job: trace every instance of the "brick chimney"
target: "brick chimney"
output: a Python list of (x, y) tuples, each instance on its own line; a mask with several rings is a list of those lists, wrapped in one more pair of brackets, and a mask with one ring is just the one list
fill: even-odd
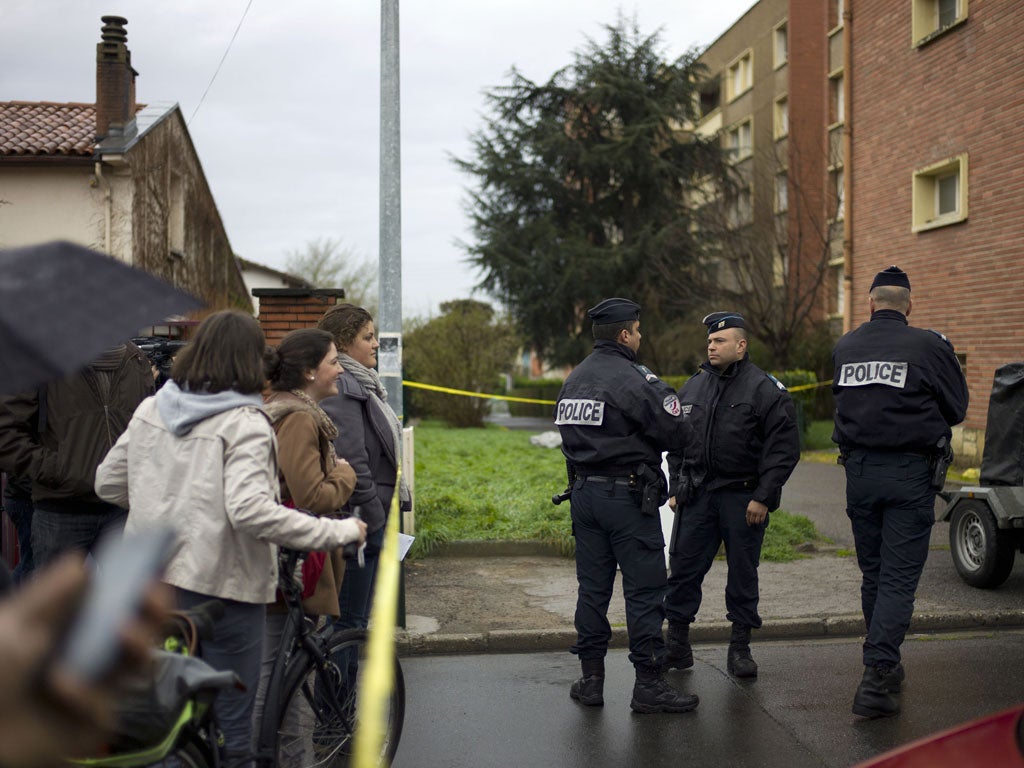
[(343, 289), (269, 288), (253, 288), (251, 293), (259, 299), (259, 320), (268, 344), (275, 345), (291, 330), (302, 328), (314, 328), (325, 311), (339, 302), (345, 295)]
[(102, 29), (102, 40), (97, 46), (96, 87), (96, 141), (100, 143), (105, 137), (131, 135), (134, 131), (134, 124), (136, 108), (135, 93), (135, 79), (138, 73), (131, 67), (131, 55), (127, 46), (126, 19), (121, 16), (101, 16), (104, 25)]

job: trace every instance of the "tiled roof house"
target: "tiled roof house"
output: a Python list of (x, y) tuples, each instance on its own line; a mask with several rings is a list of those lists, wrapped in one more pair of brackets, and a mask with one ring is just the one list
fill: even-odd
[(103, 16), (102, 40), (97, 46), (96, 102), (92, 104), (16, 101), (0, 102), (0, 249), (59, 239), (68, 239), (110, 254), (162, 277), (206, 300), (210, 309), (237, 307), (252, 311), (247, 289), (178, 104), (169, 103), (138, 104), (124, 17)]

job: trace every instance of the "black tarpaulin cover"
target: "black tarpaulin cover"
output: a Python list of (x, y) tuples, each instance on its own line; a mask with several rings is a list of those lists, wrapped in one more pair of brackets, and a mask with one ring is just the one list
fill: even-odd
[(988, 410), (985, 441), (980, 477), (981, 484), (985, 486), (1009, 485), (1018, 486), (1024, 485), (1024, 361), (1004, 365), (996, 370)]

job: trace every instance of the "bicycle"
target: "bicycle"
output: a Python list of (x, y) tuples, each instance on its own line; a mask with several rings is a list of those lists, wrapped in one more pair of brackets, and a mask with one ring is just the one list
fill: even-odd
[[(329, 620), (321, 630), (301, 609), (301, 587), (292, 577), (301, 553), (281, 548), (279, 558), (280, 587), (287, 609), (288, 618), (281, 643), (282, 652), (276, 659), (263, 703), (263, 714), (257, 731), (257, 761), (259, 765), (286, 768), (317, 766), (343, 767), (349, 765), (356, 726), (356, 704), (359, 692), (359, 677), (365, 656), (367, 632), (361, 629), (335, 630)], [(397, 749), (404, 720), (405, 698), (404, 680), (397, 654), (394, 658), (394, 686), (382, 716), (385, 722), (384, 735), (379, 764), (390, 765)]]
[(105, 755), (70, 761), (87, 768), (136, 768), (160, 764), (166, 764), (188, 768), (220, 768), (223, 740), (212, 711), (213, 701), (220, 690), (236, 685), (239, 679), (232, 671), (216, 671), (197, 656), (199, 640), (210, 637), (215, 623), (224, 612), (219, 601), (212, 600), (189, 611), (173, 612), (170, 617), (163, 649), (154, 651), (154, 668), (152, 676), (138, 682), (118, 703), (116, 735), (108, 742)]

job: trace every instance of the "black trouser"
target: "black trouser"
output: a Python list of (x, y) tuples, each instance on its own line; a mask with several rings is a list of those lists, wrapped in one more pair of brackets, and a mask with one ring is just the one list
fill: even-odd
[(762, 542), (769, 518), (763, 524), (747, 526), (746, 510), (751, 498), (749, 489), (725, 489), (701, 491), (677, 511), (673, 539), (670, 548), (670, 573), (666, 603), (666, 613), (670, 622), (690, 624), (694, 621), (702, 600), (702, 581), (711, 566), (720, 545), (724, 542), (728, 569), (725, 599), (728, 621), (747, 627), (759, 628), (762, 622), (757, 610), (759, 601), (758, 568)]
[(607, 612), (613, 590), (617, 564), (621, 568), (630, 648), (629, 660), (637, 667), (660, 669), (664, 661), (665, 648), (662, 633), (664, 617), (663, 601), (666, 583), (664, 542), (659, 515), (645, 516), (640, 511), (640, 491), (630, 488), (624, 479), (588, 480), (579, 479), (574, 483), (571, 499), (573, 531), (576, 541), (576, 568), (579, 587), (575, 621), (578, 638), (571, 650), (582, 660), (604, 658), (612, 634)]
[(911, 620), (916, 589), (928, 554), (931, 529), (934, 522), (934, 491), (930, 485), (931, 472), (928, 458), (922, 455), (855, 450), (850, 452), (845, 461), (847, 484), (847, 513), (850, 518), (856, 546), (858, 563), (863, 574), (861, 595), (867, 635), (863, 648), (864, 665), (894, 664), (900, 661), (900, 648)]

